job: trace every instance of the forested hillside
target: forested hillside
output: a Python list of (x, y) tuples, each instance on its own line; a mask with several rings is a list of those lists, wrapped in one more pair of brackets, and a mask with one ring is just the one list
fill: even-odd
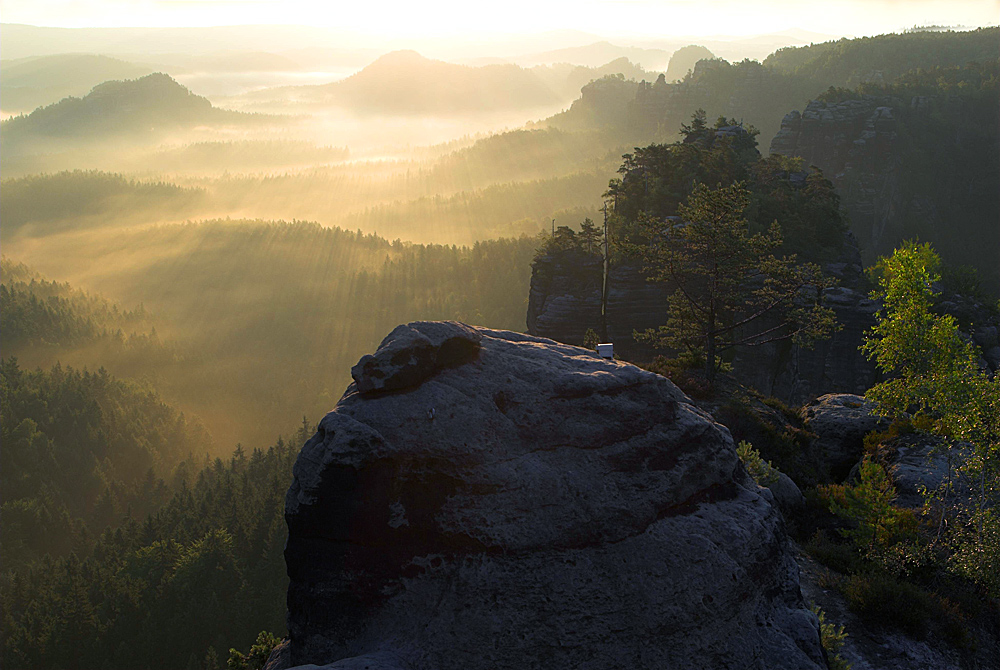
[(956, 67), (937, 67), (905, 73), (892, 84), (866, 83), (853, 90), (831, 87), (799, 114), (798, 110), (783, 121), (781, 133), (773, 140), (770, 151), (798, 157), (831, 173), (868, 263), (890, 252), (906, 239), (920, 239), (933, 243), (948, 264), (976, 267), (985, 287), (995, 296), (1000, 290), (996, 259), (1000, 257), (1000, 239), (995, 232), (1000, 213), (997, 186), (1000, 180), (1000, 63), (995, 59)]
[[(286, 635), (285, 497), (298, 451), (352, 383), (351, 368), (401, 323), (444, 320), (537, 334), (573, 344), (612, 341), (619, 358), (670, 378), (688, 397), (648, 371), (566, 353), (548, 342), (476, 341), (474, 329), (436, 326), (486, 354), (537, 349), (575, 370), (552, 396), (568, 417), (629, 402), (651, 450), (594, 470), (594, 481), (641, 479), (640, 511), (663, 528), (680, 528), (692, 511), (754, 502), (769, 530), (754, 551), (775, 582), (743, 570), (732, 602), (749, 608), (800, 577), (786, 533), (828, 568), (823, 597), (843, 592), (856, 616), (876, 632), (919, 617), (926, 640), (893, 642), (901, 650), (946, 648), (957, 667), (993, 667), (996, 609), (997, 524), (988, 504), (947, 516), (942, 506), (968, 492), (951, 489), (927, 498), (927, 513), (894, 507), (892, 485), (928, 474), (929, 434), (964, 459), (957, 437), (975, 442), (981, 502), (996, 498), (995, 375), (1000, 356), (997, 314), (1000, 202), (1000, 28), (882, 35), (779, 49), (764, 61), (717, 59), (743, 42), (675, 36), (620, 48), (588, 34), (536, 36), (504, 51), (449, 59), (433, 40), (386, 49), (340, 44), (338, 35), (277, 51), (278, 34), (320, 35), (292, 27), (176, 29), (41, 29), (3, 24), (23, 51), (34, 37), (77, 45), (103, 39), (128, 62), (93, 54), (65, 54), (2, 62), (4, 103), (63, 92), (61, 101), (3, 121), (0, 292), (0, 663), (5, 669), (124, 668), (222, 670), (231, 649)], [(935, 353), (934, 411), (879, 420), (861, 396), (816, 396), (863, 392), (899, 372), (866, 360), (858, 348), (890, 314), (892, 287), (913, 276), (923, 322), (898, 344), (963, 354), (956, 366)], [(572, 440), (532, 441), (538, 410), (469, 378), (469, 405), (512, 428), (534, 462), (560, 475), (552, 491), (597, 492), (563, 465), (617, 443), (627, 453), (636, 443), (574, 421)], [(391, 501), (388, 545), (411, 543), (436, 500), (478, 456), (459, 442), (413, 490), (430, 500)], [(678, 418), (661, 410), (666, 400), (716, 436), (693, 451), (679, 438), (676, 462), (709, 463), (719, 476), (665, 504), (691, 477), (647, 491), (647, 477), (675, 471), (656, 432)], [(844, 670), (828, 635), (796, 599), (813, 658)], [(529, 584), (524, 594), (486, 592), (484, 622), (505, 597), (528, 612), (540, 593), (562, 611), (577, 611)], [(205, 97), (140, 63), (167, 63), (228, 93)], [(417, 406), (423, 428), (397, 427), (420, 455), (444, 416)], [(725, 623), (703, 639), (730, 643), (723, 631), (747, 628), (700, 594), (690, 602)], [(505, 497), (528, 481), (499, 453)], [(404, 409), (420, 389), (404, 385), (377, 402)], [(595, 609), (583, 629), (616, 630), (620, 622)], [(861, 536), (868, 522), (894, 524), (900, 536)], [(452, 546), (419, 548), (451, 570)], [(594, 394), (590, 378), (640, 381)], [(603, 505), (593, 517), (617, 528), (621, 509)], [(561, 533), (545, 510), (536, 525), (540, 536)], [(698, 25), (722, 31), (723, 15), (705, 12)], [(702, 592), (731, 576), (706, 570)], [(547, 399), (542, 371), (523, 378)], [(350, 491), (368, 511), (366, 479)], [(432, 374), (454, 352), (436, 346)], [(512, 519), (535, 504), (512, 497)], [(607, 296), (601, 229), (608, 223)], [(780, 44), (827, 38), (806, 30)], [(754, 56), (783, 36), (760, 35)], [(348, 596), (368, 608), (367, 583)], [(496, 540), (497, 557), (515, 546), (506, 535)], [(259, 670), (235, 657), (229, 670)], [(746, 472), (770, 488), (771, 498), (756, 489)], [(350, 528), (330, 556), (356, 539)], [(899, 269), (919, 255), (926, 268)], [(915, 485), (899, 494), (924, 502)], [(645, 521), (630, 540), (649, 538)]]
[[(217, 437), (256, 445), (289, 428), (289, 416), (317, 416), (332, 407), (349, 381), (348, 368), (397, 324), (424, 317), (463, 320), (509, 329), (522, 329), (530, 261), (538, 242), (534, 237), (488, 241), (465, 247), (409, 244), (303, 222), (211, 221), (203, 223), (130, 229), (111, 235), (85, 231), (35, 238), (20, 257), (47, 276), (55, 274), (127, 305), (142, 305), (156, 315), (155, 341), (151, 330), (99, 325), (73, 300), (45, 297), (47, 283), (5, 282), (2, 311), (13, 327), (2, 332), (4, 351), (34, 365), (51, 365), (56, 361), (94, 368), (104, 366), (114, 374), (152, 379), (168, 398), (202, 418)], [(35, 335), (52, 322), (70, 334), (55, 343)], [(97, 265), (77, 261), (83, 248), (107, 262)]]
[[(312, 431), (305, 423), (297, 433), (267, 449), (239, 449), (227, 460), (192, 460), (163, 480), (151, 471), (149, 481), (102, 495), (95, 507), (109, 524), (86, 537), (81, 524), (60, 526), (60, 521), (46, 522), (48, 511), (31, 501), (6, 502), (9, 489), (4, 481), (4, 515), (5, 545), (12, 537), (31, 536), (37, 549), (51, 553), (28, 570), (13, 570), (5, 555), (0, 593), (3, 627), (2, 665), (11, 668), (191, 668), (217, 670), (224, 666), (230, 646), (248, 647), (262, 629), (281, 635), (284, 630), (284, 594), (287, 582), (282, 552), (286, 533), (281, 512), (291, 467), (300, 445)], [(92, 426), (104, 437), (111, 426), (100, 421)], [(4, 457), (8, 455), (7, 413), (4, 417)], [(11, 363), (4, 363), (6, 392)]]
[(83, 97), (94, 87), (106, 81), (138, 78), (152, 73), (148, 67), (101, 55), (87, 54), (63, 54), (5, 61), (0, 66), (4, 73), (0, 88), (4, 112), (30, 112), (38, 107), (54, 103), (66, 97)]
[(159, 478), (170, 477), (183, 459), (202, 459), (214, 448), (204, 429), (161, 401), (157, 394), (147, 387), (113, 378), (104, 368), (88, 373), (57, 365), (47, 372), (22, 370), (14, 357), (2, 362), (0, 385), (3, 417), (3, 525), (6, 537), (2, 547), (5, 568), (19, 570), (47, 555), (64, 556), (73, 551), (87, 555), (95, 537), (109, 525), (115, 525), (126, 513), (141, 516), (158, 510), (166, 498)]
[(934, 67), (963, 66), (969, 62), (996, 62), (1000, 28), (983, 28), (975, 31), (935, 33), (922, 32), (843, 40), (804, 47), (790, 47), (780, 50), (761, 63), (749, 60), (733, 63), (722, 60), (701, 61), (678, 83), (657, 82), (644, 86), (631, 82), (598, 81), (589, 85), (570, 110), (546, 120), (547, 125), (558, 128), (611, 128), (623, 138), (668, 141), (676, 138), (676, 129), (698, 108), (705, 109), (710, 119), (719, 116), (734, 117), (759, 129), (766, 143), (777, 133), (782, 116), (792, 109), (798, 109), (830, 87), (854, 87), (866, 82), (888, 84), (907, 72)]
[(940, 67), (963, 66), (970, 62), (988, 62), (997, 60), (1000, 31), (996, 28), (981, 28), (973, 31), (957, 32), (919, 31), (842, 40), (801, 47), (789, 47), (777, 50), (762, 62), (764, 66), (780, 72), (797, 75), (813, 81), (818, 91), (828, 86), (852, 88), (865, 83), (877, 83), (888, 84), (910, 71)]

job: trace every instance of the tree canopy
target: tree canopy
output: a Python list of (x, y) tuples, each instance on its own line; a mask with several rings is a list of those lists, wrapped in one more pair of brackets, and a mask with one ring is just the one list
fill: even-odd
[[(930, 245), (908, 242), (880, 264), (883, 273), (874, 296), (884, 300), (879, 319), (862, 348), (888, 378), (870, 389), (866, 396), (877, 402), (881, 413), (895, 417), (908, 412), (932, 418), (933, 431), (943, 437), (950, 473), (938, 490), (928, 492), (940, 515), (939, 532), (949, 520), (951, 533), (943, 540), (949, 543), (951, 567), (987, 587), (995, 596), (1000, 590), (1000, 519), (993, 510), (1000, 501), (1000, 375), (990, 375), (979, 366), (979, 349), (962, 337), (954, 317), (932, 311), (941, 261)], [(957, 483), (968, 492), (967, 502), (953, 495)]]
[(766, 233), (751, 233), (744, 214), (750, 203), (750, 193), (742, 183), (712, 190), (703, 184), (696, 186), (685, 204), (679, 205), (678, 216), (660, 220), (642, 211), (632, 225), (634, 241), (624, 243), (624, 251), (642, 260), (648, 280), (666, 282), (676, 288), (669, 300), (665, 324), (640, 336), (656, 344), (685, 352), (693, 359), (703, 359), (708, 380), (713, 380), (723, 354), (738, 346), (756, 346), (789, 338), (803, 345), (832, 331), (835, 321), (832, 310), (822, 305), (822, 290), (832, 284), (815, 264), (799, 264), (795, 258), (773, 256), (782, 243), (780, 228), (775, 221)]

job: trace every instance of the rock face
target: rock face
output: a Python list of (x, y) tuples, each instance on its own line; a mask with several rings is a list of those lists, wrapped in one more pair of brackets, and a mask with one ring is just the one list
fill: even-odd
[[(355, 371), (355, 382), (300, 452), (286, 503), (289, 627), (292, 663), (332, 663), (334, 668), (466, 669), (487, 668), (825, 668), (815, 616), (804, 606), (798, 587), (798, 569), (770, 493), (754, 484), (739, 463), (729, 432), (696, 407), (667, 379), (627, 364), (604, 361), (585, 350), (510, 332), (473, 328), (453, 323), (413, 323), (396, 330)], [(434, 360), (400, 376), (400, 361)]]
[[(601, 317), (602, 264), (599, 256), (572, 250), (566, 252), (540, 256), (533, 262), (527, 316), (527, 327), (530, 334), (576, 345), (582, 344), (586, 330), (593, 329), (600, 334)], [(615, 343), (615, 351), (621, 357), (632, 360), (650, 360), (656, 354), (648, 345), (635, 341), (632, 331), (654, 327), (662, 322), (664, 306), (670, 293), (664, 285), (648, 282), (641, 273), (639, 265), (613, 265), (610, 272), (607, 329), (608, 338)]]
[(833, 103), (811, 101), (801, 113), (794, 111), (785, 116), (770, 146), (771, 153), (801, 157), (806, 164), (819, 166), (838, 188), (852, 228), (868, 255), (867, 262), (872, 263), (878, 255), (891, 252), (902, 233), (896, 213), (905, 208), (899, 183), (902, 166), (898, 147), (897, 120), (889, 100), (879, 100), (870, 97)]
[[(816, 165), (835, 184), (852, 231), (858, 237), (867, 265), (888, 254), (904, 240), (918, 238), (932, 243), (947, 263), (974, 265), (987, 289), (996, 292), (1000, 284), (996, 260), (1000, 252), (1000, 238), (995, 231), (999, 208), (997, 194), (998, 163), (996, 159), (997, 132), (995, 99), (976, 102), (956, 96), (866, 96), (836, 102), (810, 101), (803, 111), (787, 113), (770, 145), (770, 153), (801, 157), (805, 165)], [(983, 147), (985, 159), (972, 158)]]
[(824, 304), (832, 309), (841, 329), (826, 339), (814, 342), (811, 347), (792, 346), (789, 342), (778, 342), (751, 349), (738, 350), (733, 364), (735, 372), (741, 382), (765, 394), (779, 398), (795, 406), (828, 392), (863, 393), (880, 379), (876, 368), (858, 349), (875, 323), (879, 303), (868, 298), (863, 282), (860, 250), (853, 235), (848, 234), (839, 258), (823, 266), (824, 273), (837, 279), (840, 285), (823, 291)]
[(887, 420), (872, 413), (873, 405), (860, 396), (849, 394), (829, 394), (818, 398), (801, 409), (801, 414), (806, 428), (818, 436), (812, 446), (813, 453), (821, 466), (826, 468), (836, 481), (841, 481), (861, 458), (864, 450), (863, 443), (864, 436), (874, 430), (883, 430), (889, 425)]

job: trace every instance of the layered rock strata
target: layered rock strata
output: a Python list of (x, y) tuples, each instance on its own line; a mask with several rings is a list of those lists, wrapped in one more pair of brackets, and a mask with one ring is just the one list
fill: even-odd
[(630, 365), (601, 360), (586, 350), (539, 338), (448, 323), (417, 322), (396, 329), (354, 369), (355, 382), (300, 452), (286, 503), (289, 626), (292, 662), (375, 669), (578, 668), (825, 668), (815, 616), (804, 605), (798, 588), (798, 569), (770, 493), (754, 484), (738, 461), (729, 432), (696, 407), (667, 379)]

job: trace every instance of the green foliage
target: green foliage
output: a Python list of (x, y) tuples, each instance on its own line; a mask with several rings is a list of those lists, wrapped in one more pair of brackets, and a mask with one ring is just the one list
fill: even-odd
[(936, 605), (930, 595), (918, 587), (910, 583), (882, 573), (863, 573), (851, 576), (845, 584), (843, 590), (849, 606), (868, 625), (886, 628), (898, 628), (911, 637), (923, 639), (926, 634)]
[(748, 223), (743, 214), (749, 203), (749, 191), (740, 183), (712, 190), (699, 183), (686, 202), (678, 207), (678, 219), (658, 219), (643, 210), (630, 222), (630, 240), (618, 242), (627, 254), (642, 260), (648, 280), (668, 283), (676, 289), (669, 301), (665, 325), (637, 336), (659, 346), (687, 352), (701, 351), (705, 355), (707, 380), (713, 380), (722, 356), (736, 347), (753, 347), (787, 339), (803, 345), (828, 335), (836, 326), (832, 310), (821, 305), (821, 290), (833, 284), (814, 264), (798, 264), (795, 258), (777, 258), (771, 254), (782, 244), (778, 223), (774, 223), (767, 233), (750, 234)]
[[(679, 214), (679, 207), (687, 200), (696, 184), (717, 185), (731, 185), (737, 182), (751, 180), (759, 155), (756, 149), (756, 133), (752, 128), (744, 129), (734, 120), (720, 118), (713, 127), (707, 124), (703, 110), (697, 110), (690, 124), (682, 125), (681, 133), (686, 141), (669, 144), (652, 144), (624, 154), (618, 172), (622, 176), (611, 181), (605, 196), (613, 205), (612, 230), (617, 241), (632, 241), (636, 233), (630, 227), (642, 214), (660, 220)], [(741, 128), (733, 132), (722, 131), (725, 127)], [(773, 219), (763, 223), (769, 226)]]
[[(732, 396), (715, 411), (716, 419), (728, 427), (737, 442), (746, 441), (754, 445), (764, 458), (802, 487), (815, 484), (820, 478), (813, 462), (807, 456), (808, 443), (816, 436), (803, 429), (800, 417), (794, 411), (780, 412), (780, 418), (775, 417), (764, 407), (757, 405), (752, 397)], [(767, 402), (761, 401), (763, 405), (769, 406)]]
[[(136, 330), (141, 337), (148, 324), (116, 325), (108, 338), (63, 346), (8, 340), (7, 329), (1, 335), (6, 352), (32, 365), (50, 366), (57, 360), (79, 367), (106, 367), (113, 375), (151, 379), (162, 396), (200, 418), (211, 432), (234, 442), (260, 443), (289, 424), (289, 418), (305, 413), (315, 417), (330, 409), (350, 382), (349, 368), (398, 324), (420, 319), (452, 319), (497, 328), (521, 330), (524, 326), (525, 303), (537, 238), (488, 240), (468, 247), (411, 244), (304, 222), (218, 221), (94, 234), (87, 244), (88, 255), (102, 258), (102, 265), (113, 270), (91, 279), (89, 287), (156, 314), (157, 333), (170, 333), (171, 341), (147, 346), (127, 332)], [(80, 249), (78, 237), (70, 245), (52, 241), (35, 260), (55, 272), (78, 263)], [(58, 289), (68, 323), (86, 322), (90, 311), (71, 289)], [(23, 331), (41, 333), (46, 325), (29, 325), (27, 316), (41, 312), (25, 312)], [(106, 344), (121, 327), (123, 346)], [(95, 328), (104, 329), (103, 320), (93, 317)], [(36, 286), (32, 291), (43, 302), (44, 293)]]
[(892, 505), (896, 495), (891, 479), (883, 466), (866, 455), (862, 460), (859, 470), (860, 481), (853, 485), (832, 485), (819, 488), (827, 498), (831, 511), (848, 523), (847, 527), (840, 530), (841, 535), (848, 539), (866, 560), (878, 564), (889, 571), (897, 571), (900, 563), (905, 566), (907, 549), (906, 543), (914, 538), (917, 521), (911, 512), (897, 508)]
[(925, 413), (935, 413), (950, 404), (955, 382), (962, 388), (964, 378), (974, 376), (978, 370), (972, 347), (960, 339), (953, 316), (932, 314), (933, 283), (940, 279), (936, 271), (941, 262), (929, 245), (909, 242), (895, 252), (890, 259), (886, 259), (878, 290), (872, 296), (884, 300), (877, 322), (862, 349), (890, 379), (873, 387), (865, 396), (879, 404), (880, 411), (886, 414), (902, 413), (915, 406)]
[(986, 509), (982, 512), (959, 519), (952, 529), (951, 545), (954, 549), (948, 558), (950, 568), (956, 573), (983, 587), (986, 591), (996, 597), (1000, 592), (1000, 518), (994, 509)]
[(126, 223), (133, 224), (144, 217), (181, 217), (190, 214), (196, 206), (203, 204), (205, 193), (199, 189), (184, 188), (161, 181), (140, 181), (102, 172), (74, 170), (48, 175), (34, 175), (3, 180), (0, 184), (3, 196), (0, 200), (0, 213), (6, 236), (24, 232), (31, 235), (48, 235), (61, 230)]
[(110, 523), (116, 523), (128, 509), (140, 514), (154, 511), (168, 496), (165, 483), (153, 473), (168, 473), (190, 454), (206, 454), (213, 446), (203, 428), (160, 400), (157, 394), (146, 388), (113, 378), (103, 368), (94, 374), (57, 366), (47, 372), (22, 370), (14, 358), (0, 362), (0, 438), (3, 444), (0, 459), (2, 513), (5, 541), (2, 545), (4, 567), (14, 569), (48, 554), (59, 555), (89, 549), (89, 539)]
[[(805, 550), (819, 562), (823, 565), (841, 574), (855, 574), (863, 570), (864, 564), (855, 547), (849, 543), (835, 540), (822, 530), (817, 530), (804, 546)], [(818, 494), (815, 489), (811, 489), (806, 495), (808, 501)], [(821, 494), (823, 505), (828, 508), (828, 498)]]
[(256, 449), (248, 454), (239, 447), (229, 460), (206, 460), (200, 471), (177, 479), (165, 504), (140, 521), (128, 516), (101, 532), (83, 559), (72, 554), (59, 558), (44, 556), (28, 570), (14, 569), (6, 560), (0, 582), (0, 605), (3, 622), (1, 661), (4, 667), (63, 668), (129, 667), (173, 669), (183, 667), (192, 659), (206, 659), (219, 668), (217, 650), (258, 640), (248, 656), (255, 659), (263, 655), (262, 645), (273, 639), (259, 633), (283, 635), (287, 580), (282, 552), (286, 533), (282, 512), (291, 469), (300, 444), (312, 433), (305, 424), (289, 444), (281, 440), (267, 450)]
[(740, 441), (737, 446), (737, 454), (750, 475), (751, 475), (758, 485), (765, 487), (769, 487), (779, 480), (779, 472), (770, 462), (763, 459), (758, 451), (748, 441)]
[[(946, 439), (949, 469), (954, 467), (939, 489), (927, 493), (939, 511), (938, 540), (947, 514), (954, 519), (951, 551), (962, 573), (982, 580), (982, 585), (996, 590), (997, 584), (981, 572), (968, 569), (968, 556), (978, 556), (985, 561), (1000, 552), (997, 533), (991, 532), (994, 522), (990, 511), (1000, 499), (1000, 375), (989, 376), (978, 367), (978, 349), (961, 337), (953, 317), (932, 313), (931, 308), (940, 260), (928, 244), (907, 243), (885, 261), (877, 295), (885, 303), (878, 322), (863, 348), (885, 374), (893, 376), (869, 390), (868, 397), (880, 403), (882, 412), (895, 415), (916, 408), (920, 414), (934, 417), (934, 431)], [(963, 482), (972, 504), (964, 506), (952, 497), (956, 479)], [(972, 444), (971, 450), (959, 451), (959, 440)]]
[(602, 233), (590, 218), (585, 218), (580, 225), (580, 233), (578, 237), (581, 248), (589, 254), (597, 253), (602, 254), (601, 244), (603, 235)]
[(956, 602), (912, 583), (884, 573), (868, 571), (849, 576), (840, 586), (851, 610), (858, 614), (865, 623), (873, 627), (898, 629), (912, 637), (922, 640), (930, 632), (936, 632), (955, 647), (964, 648), (971, 644), (968, 617)]
[(989, 306), (989, 298), (984, 291), (977, 268), (967, 265), (954, 265), (942, 264), (941, 271), (941, 283), (947, 291), (965, 296), (971, 297)]
[(641, 365), (646, 369), (668, 378), (686, 394), (697, 399), (707, 399), (712, 397), (714, 392), (713, 387), (697, 369), (704, 367), (704, 357), (698, 357), (699, 352), (689, 355), (684, 352), (679, 356), (673, 359), (662, 355), (656, 356), (652, 362)]
[(804, 168), (801, 159), (773, 154), (753, 164), (751, 188), (753, 194), (747, 214), (754, 231), (761, 232), (769, 222), (778, 221), (781, 229), (784, 250), (789, 253), (797, 253), (811, 259), (824, 259), (840, 248), (846, 228), (840, 212), (840, 198), (833, 185), (817, 167)]
[[(950, 68), (929, 68), (908, 73), (891, 84), (866, 84), (853, 91), (831, 92), (825, 97), (838, 100), (867, 100), (892, 107), (896, 134), (892, 149), (894, 164), (907, 166), (905, 170), (888, 170), (900, 206), (889, 216), (881, 239), (869, 238), (869, 230), (857, 229), (862, 244), (869, 246), (868, 253), (888, 255), (907, 238), (916, 238), (932, 243), (939, 254), (952, 266), (971, 265), (981, 276), (975, 279), (966, 271), (940, 268), (948, 288), (975, 295), (981, 278), (981, 291), (995, 296), (1000, 289), (1000, 278), (995, 260), (1000, 254), (1000, 240), (992, 234), (1000, 213), (1000, 200), (996, 196), (996, 184), (1000, 177), (1000, 153), (994, 150), (1000, 140), (1000, 65), (995, 54), (989, 59)], [(855, 172), (865, 183), (849, 177), (840, 184), (846, 194), (870, 182), (863, 169)], [(899, 101), (913, 101), (913, 106)]]
[(583, 341), (583, 347), (588, 349), (595, 350), (598, 344), (600, 344), (600, 338), (594, 329), (590, 328), (585, 333)]
[(848, 636), (843, 627), (826, 621), (826, 614), (817, 605), (813, 604), (810, 609), (816, 614), (820, 624), (821, 643), (826, 653), (830, 670), (851, 670), (851, 664), (841, 657), (839, 653)]
[(945, 32), (916, 32), (839, 40), (801, 47), (786, 47), (777, 50), (764, 61), (764, 66), (774, 70), (814, 81), (818, 87), (854, 87), (865, 82), (874, 81), (887, 83), (911, 71), (939, 66), (962, 66), (971, 61), (986, 62), (997, 59), (996, 46), (1000, 32), (996, 27), (985, 27), (973, 31)]
[(243, 654), (239, 650), (231, 648), (227, 666), (227, 670), (261, 670), (266, 663), (273, 649), (280, 643), (280, 639), (268, 631), (261, 631), (258, 635), (256, 641), (250, 648), (248, 654)]
[(141, 306), (129, 310), (102, 298), (74, 289), (67, 283), (46, 281), (24, 265), (4, 258), (0, 264), (3, 280), (0, 284), (0, 328), (4, 350), (9, 353), (43, 352), (64, 354), (72, 348), (89, 348), (98, 360), (115, 361), (116, 372), (173, 363), (177, 354), (173, 347), (159, 340), (151, 314)]

